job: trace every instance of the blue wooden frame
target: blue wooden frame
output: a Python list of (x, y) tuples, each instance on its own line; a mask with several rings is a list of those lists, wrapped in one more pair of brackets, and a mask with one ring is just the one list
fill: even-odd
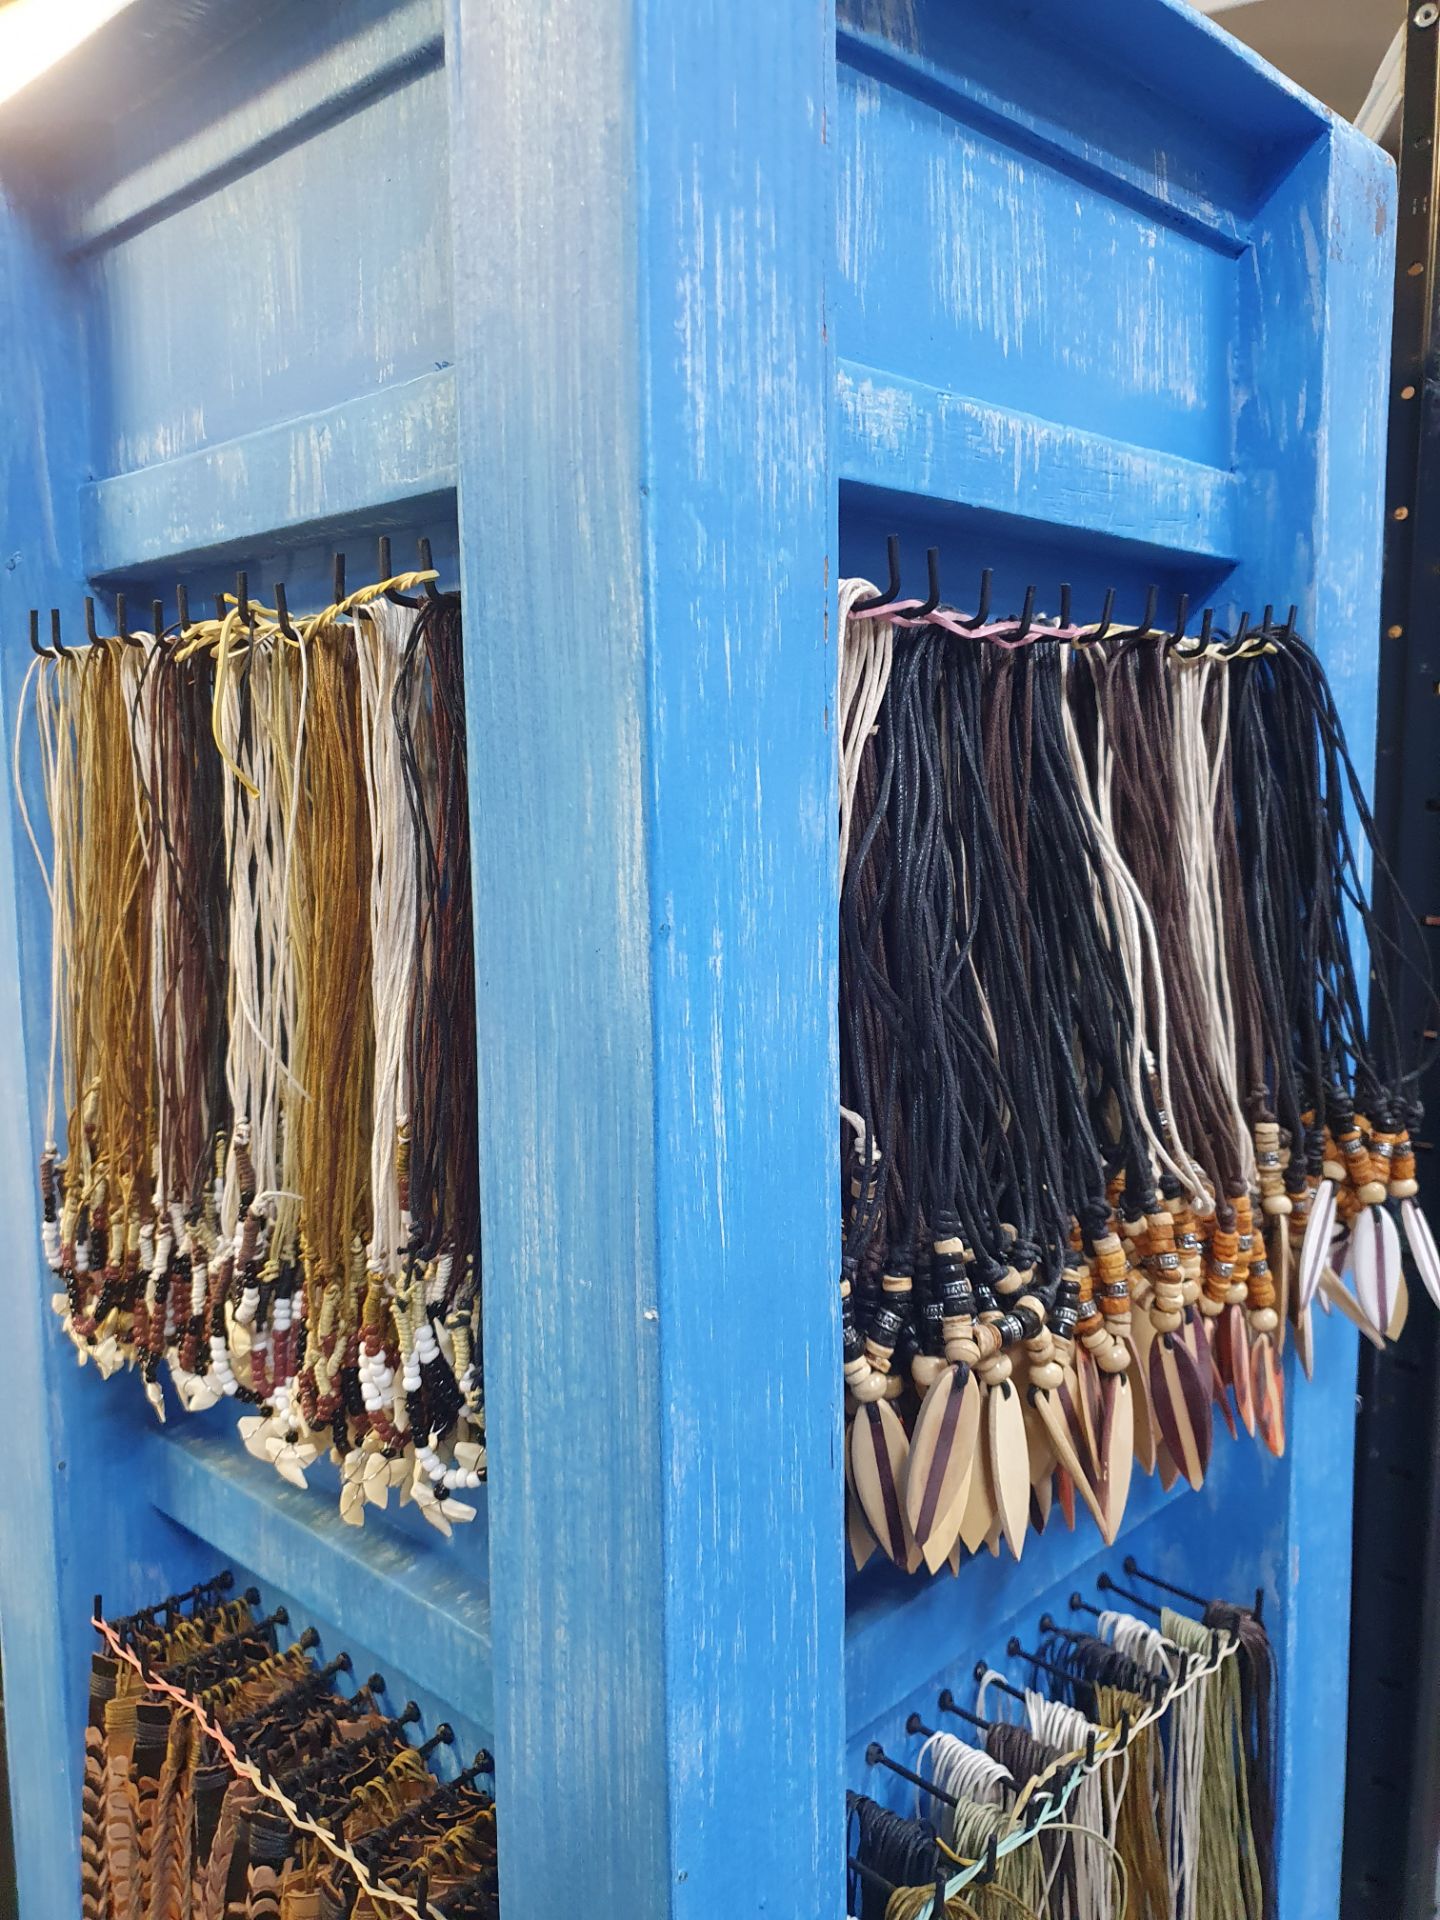
[[(1039, 34), (980, 0), (815, 0), (776, 14), (714, 0), (329, 0), (312, 8), (140, 0), (86, 53), (0, 117), (0, 363), (6, 370), (0, 692), (12, 728), (29, 605), (75, 607), (83, 590), (213, 590), (237, 559), (321, 592), (326, 543), (425, 531), (466, 588), (475, 837), (492, 1481), (482, 1525), (449, 1545), (390, 1520), (356, 1537), (239, 1456), (223, 1416), (156, 1434), (133, 1394), (79, 1373), (51, 1318), (41, 1260), (13, 1274), (6, 1330), (27, 1357), (10, 1429), (23, 1436), (0, 1510), (0, 1607), (9, 1725), (46, 1759), (11, 1771), (24, 1915), (71, 1912), (89, 1596), (131, 1606), (230, 1561), (497, 1753), (506, 1914), (525, 1920), (576, 1890), (607, 1915), (839, 1914), (844, 1787), (878, 1790), (863, 1744), (904, 1748), (903, 1719), (1102, 1564), (1094, 1534), (1047, 1532), (1017, 1568), (981, 1560), (952, 1583), (844, 1577), (838, 1392), (833, 694), (835, 577), (875, 568), (884, 532), (995, 568), (1005, 597), (1028, 578), (1168, 589), (1237, 605), (1294, 598), (1326, 657), (1357, 750), (1371, 730), (1391, 178), (1375, 150), (1174, 0), (1085, 0)], [(1353, 1336), (1325, 1324), (1318, 1382), (1292, 1390), (1286, 1463), (1220, 1441), (1212, 1484), (1196, 1496), (1137, 1485), (1125, 1544), (1182, 1583), (1241, 1593), (1260, 1579), (1278, 1618), (1286, 1687), (1281, 1912), (1299, 1920), (1335, 1911), (1341, 1779), (1309, 1729), (1338, 1719), (1344, 1688)], [(15, 1226), (32, 1217), (46, 1015), (43, 901), (6, 786), (0, 802), (0, 1199)], [(231, 247), (265, 297), (212, 338), (145, 324), (158, 299), (206, 281), (205, 236)], [(106, 145), (117, 87), (132, 109)]]

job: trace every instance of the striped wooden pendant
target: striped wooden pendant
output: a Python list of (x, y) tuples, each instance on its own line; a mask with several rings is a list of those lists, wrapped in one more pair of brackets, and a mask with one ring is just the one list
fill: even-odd
[(932, 1573), (947, 1559), (959, 1528), (977, 1455), (981, 1414), (981, 1388), (968, 1367), (947, 1366), (928, 1389), (911, 1435), (905, 1481), (905, 1513), (911, 1535)]
[(1366, 1205), (1360, 1209), (1352, 1225), (1350, 1240), (1350, 1263), (1356, 1299), (1371, 1326), (1383, 1337), (1392, 1317), (1396, 1284), (1401, 1269), (1401, 1254), (1399, 1232), (1388, 1210), (1384, 1206)]
[(908, 1442), (902, 1422), (887, 1399), (860, 1405), (851, 1424), (850, 1460), (854, 1486), (862, 1512), (878, 1544), (897, 1565), (907, 1566), (913, 1543), (904, 1517), (903, 1494)]
[(1202, 1485), (1209, 1462), (1212, 1433), (1209, 1393), (1197, 1370), (1189, 1345), (1176, 1336), (1161, 1333), (1155, 1340), (1150, 1353), (1150, 1393), (1160, 1430), (1174, 1463), (1193, 1488)]

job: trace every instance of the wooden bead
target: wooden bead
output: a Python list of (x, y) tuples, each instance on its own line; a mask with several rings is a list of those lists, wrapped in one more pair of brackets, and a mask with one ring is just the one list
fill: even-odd
[(1256, 1333), (1272, 1333), (1279, 1327), (1279, 1317), (1275, 1308), (1267, 1307), (1252, 1311), (1248, 1316), (1250, 1328)]
[(1101, 1371), (1113, 1375), (1122, 1374), (1127, 1371), (1130, 1361), (1129, 1352), (1119, 1340), (1112, 1340), (1106, 1348), (1096, 1351), (1096, 1362)]
[(1156, 1331), (1161, 1333), (1177, 1331), (1183, 1323), (1183, 1316), (1181, 1312), (1157, 1308), (1151, 1308), (1151, 1321)]
[(1357, 1187), (1357, 1197), (1363, 1206), (1374, 1206), (1382, 1204), (1387, 1197), (1387, 1186), (1376, 1180), (1367, 1180)]
[(1404, 1178), (1390, 1181), (1388, 1188), (1389, 1197), (1399, 1200), (1414, 1197), (1419, 1191), (1418, 1182), (1412, 1178)]
[(1045, 1361), (1031, 1366), (1030, 1372), (1030, 1383), (1038, 1389), (1052, 1391), (1059, 1388), (1064, 1382), (1064, 1369), (1055, 1361)]

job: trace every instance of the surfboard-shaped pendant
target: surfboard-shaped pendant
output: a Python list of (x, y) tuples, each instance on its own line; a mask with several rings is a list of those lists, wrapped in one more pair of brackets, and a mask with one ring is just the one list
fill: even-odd
[(1301, 1310), (1294, 1324), (1294, 1336), (1297, 1355), (1307, 1380), (1314, 1380), (1314, 1331), (1312, 1310), (1308, 1307)]
[(1275, 1305), (1279, 1318), (1279, 1326), (1276, 1337), (1277, 1351), (1283, 1355), (1290, 1323), (1290, 1309), (1294, 1278), (1293, 1264), (1287, 1217), (1280, 1217), (1274, 1230), (1269, 1236), (1269, 1261), (1276, 1297)]
[(1076, 1494), (1074, 1481), (1063, 1467), (1058, 1467), (1054, 1476), (1055, 1500), (1060, 1510), (1068, 1530), (1074, 1532), (1076, 1510), (1075, 1506)]
[(1400, 1233), (1386, 1207), (1366, 1205), (1359, 1210), (1351, 1228), (1350, 1255), (1356, 1300), (1373, 1328), (1383, 1336), (1393, 1314), (1395, 1286), (1401, 1267)]
[(1212, 1428), (1209, 1393), (1201, 1379), (1188, 1346), (1176, 1337), (1164, 1333), (1156, 1337), (1150, 1355), (1150, 1394), (1160, 1429), (1173, 1461), (1193, 1488), (1202, 1486), (1210, 1455)]
[[(1253, 1390), (1251, 1345), (1245, 1312), (1239, 1304), (1230, 1304), (1221, 1312), (1216, 1330), (1217, 1347), (1222, 1355), (1222, 1369), (1233, 1393), (1235, 1410), (1248, 1435), (1254, 1436), (1256, 1429), (1256, 1415)], [(1231, 1434), (1235, 1437), (1234, 1421), (1229, 1419)]]
[(908, 1446), (904, 1427), (889, 1400), (860, 1404), (851, 1428), (851, 1465), (855, 1489), (864, 1517), (882, 1550), (899, 1566), (907, 1566), (913, 1544), (904, 1518), (903, 1493)]
[(1030, 1503), (1030, 1523), (1038, 1535), (1043, 1533), (1053, 1508), (1054, 1492), (1054, 1477), (1053, 1472), (1036, 1481), (1032, 1481)]
[(1099, 1479), (1097, 1489), (1101, 1509), (1100, 1528), (1107, 1545), (1113, 1545), (1123, 1519), (1133, 1471), (1135, 1407), (1127, 1377), (1124, 1373), (1103, 1373), (1101, 1383), (1101, 1411), (1099, 1445)]
[(982, 1441), (975, 1468), (970, 1477), (966, 1501), (959, 1526), (959, 1539), (967, 1554), (973, 1554), (979, 1551), (996, 1517), (996, 1506), (991, 1483), (987, 1419), (982, 1428)]
[(1163, 1437), (1157, 1437), (1157, 1472), (1163, 1490), (1168, 1493), (1177, 1483), (1180, 1477), (1180, 1472)]
[(1223, 1348), (1219, 1337), (1223, 1314), (1215, 1318), (1197, 1314), (1197, 1318), (1203, 1321), (1205, 1342), (1211, 1348), (1210, 1380), (1212, 1409), (1218, 1410), (1232, 1439), (1237, 1438), (1238, 1430), (1227, 1387), (1230, 1358), (1228, 1349)]
[(1272, 1339), (1268, 1334), (1260, 1334), (1255, 1340), (1252, 1347), (1255, 1393), (1259, 1430), (1267, 1448), (1277, 1458), (1284, 1456), (1286, 1442), (1283, 1375)]
[(952, 1366), (945, 1369), (927, 1391), (910, 1439), (905, 1488), (905, 1516), (913, 1539), (931, 1573), (936, 1572), (950, 1554), (963, 1515), (969, 1480), (974, 1470), (980, 1426), (982, 1391), (969, 1368)]
[(1397, 1275), (1395, 1286), (1395, 1299), (1386, 1333), (1387, 1341), (1393, 1344), (1398, 1341), (1402, 1334), (1408, 1318), (1410, 1293), (1403, 1271)]
[(1029, 1493), (1028, 1452), (1019, 1393), (1013, 1381), (986, 1389), (986, 1426), (988, 1454), (996, 1512), (1005, 1541), (1017, 1561), (1023, 1552), (1028, 1518)]
[(1426, 1217), (1412, 1198), (1404, 1198), (1399, 1205), (1407, 1243), (1425, 1288), (1433, 1303), (1440, 1309), (1440, 1251)]
[(1098, 1493), (1092, 1484), (1087, 1466), (1076, 1450), (1069, 1426), (1054, 1393), (1036, 1391), (1032, 1397), (1033, 1412), (1048, 1434), (1056, 1463), (1063, 1472), (1070, 1490), (1072, 1513), (1074, 1495), (1078, 1494), (1092, 1514), (1103, 1534), (1105, 1523), (1104, 1509)]
[(1383, 1352), (1385, 1339), (1371, 1325), (1369, 1319), (1337, 1275), (1328, 1267), (1321, 1280), (1319, 1298), (1322, 1304), (1336, 1309), (1359, 1330), (1372, 1345)]
[(1297, 1282), (1301, 1307), (1308, 1307), (1314, 1299), (1325, 1267), (1329, 1262), (1330, 1245), (1335, 1218), (1336, 1204), (1334, 1186), (1330, 1180), (1324, 1179), (1319, 1184), (1314, 1193), (1299, 1256)]
[(1144, 1473), (1153, 1474), (1156, 1462), (1156, 1436), (1153, 1412), (1150, 1401), (1147, 1369), (1142, 1359), (1140, 1347), (1132, 1335), (1126, 1342), (1130, 1355), (1130, 1363), (1127, 1373), (1132, 1395), (1135, 1460)]

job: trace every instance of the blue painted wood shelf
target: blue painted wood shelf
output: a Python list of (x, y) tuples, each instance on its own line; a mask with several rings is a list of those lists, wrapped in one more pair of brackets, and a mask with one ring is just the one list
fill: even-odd
[[(1325, 656), (1353, 742), (1372, 726), (1391, 176), (1381, 155), (1178, 0), (1086, 0), (1048, 10), (975, 0), (853, 0), (768, 10), (749, 0), (134, 0), (91, 43), (0, 110), (0, 563), (0, 708), (11, 735), (29, 606), (77, 609), (82, 592), (214, 593), (236, 565), (319, 598), (331, 546), (431, 536), (446, 581), (464, 579), (475, 838), (490, 1485), (480, 1520), (448, 1547), (396, 1514), (353, 1532), (240, 1452), (223, 1413), (157, 1434), (132, 1387), (78, 1371), (50, 1316), (37, 1238), (8, 1295), (12, 1431), (27, 1436), (0, 1513), (0, 1629), (10, 1723), (45, 1731), (52, 1763), (11, 1773), (24, 1920), (76, 1911), (74, 1839), (90, 1594), (134, 1606), (226, 1561), (496, 1753), (505, 1913), (529, 1920), (578, 1888), (595, 1913), (657, 1920), (842, 1913), (843, 1807), (872, 1734), (900, 1749), (905, 1716), (1091, 1578), (1104, 1557), (1087, 1522), (933, 1583), (844, 1573), (838, 1315), (834, 582), (879, 567), (886, 533), (943, 548), (947, 595), (993, 566), (1000, 603), (1069, 580), (1082, 607), (1113, 583), (1129, 616), (1148, 583), (1225, 607), (1294, 601)], [(1341, 1780), (1309, 1735), (1344, 1703), (1353, 1336), (1327, 1324), (1316, 1385), (1292, 1385), (1286, 1462), (1223, 1441), (1201, 1495), (1137, 1485), (1123, 1543), (1186, 1586), (1267, 1593), (1285, 1674), (1282, 1920), (1335, 1913)], [(48, 972), (45, 902), (7, 789), (0, 816), (0, 1197), (23, 1247), (42, 1123)]]

